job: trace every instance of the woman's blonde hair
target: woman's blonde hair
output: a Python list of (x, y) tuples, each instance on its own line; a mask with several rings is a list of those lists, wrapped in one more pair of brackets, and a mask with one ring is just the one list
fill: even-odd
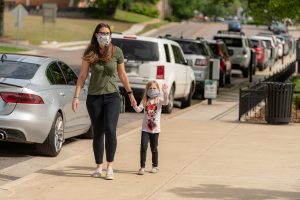
[(97, 25), (94, 31), (89, 45), (85, 51), (83, 55), (82, 59), (92, 64), (96, 63), (100, 61), (108, 62), (112, 57), (115, 50), (115, 48), (111, 43), (107, 46), (105, 46), (103, 50), (100, 51), (99, 45), (97, 39), (95, 35), (99, 32), (101, 28), (108, 28), (111, 34), (111, 29), (109, 25), (104, 23), (101, 23)]
[(155, 84), (158, 90), (160, 91), (160, 88), (158, 82), (154, 80), (151, 81), (150, 81), (146, 84), (146, 88), (145, 88), (142, 100), (142, 103), (145, 109), (147, 102), (147, 101), (149, 97), (148, 97), (147, 93), (152, 84)]

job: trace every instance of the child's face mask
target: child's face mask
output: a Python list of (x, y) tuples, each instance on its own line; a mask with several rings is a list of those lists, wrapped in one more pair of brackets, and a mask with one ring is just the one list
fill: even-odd
[(148, 89), (147, 94), (147, 96), (151, 98), (155, 98), (155, 97), (159, 96), (160, 93), (158, 89)]
[(99, 33), (97, 39), (97, 40), (99, 44), (99, 45), (103, 46), (107, 46), (109, 45), (111, 41), (111, 37), (110, 35), (106, 35), (102, 34)]

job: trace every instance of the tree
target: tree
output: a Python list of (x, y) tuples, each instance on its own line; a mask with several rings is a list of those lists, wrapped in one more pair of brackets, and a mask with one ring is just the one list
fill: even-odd
[(4, 34), (4, 0), (0, 0), (0, 36), (1, 38)]
[(199, 0), (171, 0), (170, 3), (170, 5), (172, 8), (173, 13), (177, 18), (182, 19), (188, 19), (193, 17), (194, 15), (194, 10), (195, 10), (197, 6), (197, 1)]

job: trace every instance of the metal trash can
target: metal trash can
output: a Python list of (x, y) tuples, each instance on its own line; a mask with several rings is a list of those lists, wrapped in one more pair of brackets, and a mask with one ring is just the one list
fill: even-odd
[(293, 93), (295, 85), (294, 83), (289, 83), (271, 82), (267, 82), (266, 84), (267, 94), (266, 107), (265, 120), (270, 124), (287, 124), (289, 123), (291, 119), (292, 107), (292, 103)]

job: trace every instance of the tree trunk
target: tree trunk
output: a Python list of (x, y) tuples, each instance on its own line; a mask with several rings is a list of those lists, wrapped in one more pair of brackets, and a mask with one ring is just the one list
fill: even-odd
[(4, 0), (0, 0), (0, 36), (1, 38), (4, 34)]

